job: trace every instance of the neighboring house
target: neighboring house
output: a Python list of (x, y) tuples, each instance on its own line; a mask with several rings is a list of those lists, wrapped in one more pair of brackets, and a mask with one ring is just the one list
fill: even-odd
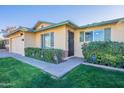
[(32, 29), (24, 27), (21, 27), (10, 33), (5, 36), (8, 38), (9, 38), (9, 51), (15, 53), (17, 53), (22, 55), (26, 54), (24, 52), (24, 48), (29, 47), (48, 48), (54, 48), (61, 49), (65, 51), (65, 56), (75, 56), (82, 57), (82, 53), (81, 46), (84, 42), (95, 41), (113, 41), (124, 42), (124, 18), (120, 18), (118, 19), (117, 19), (106, 21), (90, 24), (83, 26), (78, 26), (73, 23), (70, 21), (66, 21), (58, 23), (53, 23), (41, 21), (37, 22), (35, 26)]

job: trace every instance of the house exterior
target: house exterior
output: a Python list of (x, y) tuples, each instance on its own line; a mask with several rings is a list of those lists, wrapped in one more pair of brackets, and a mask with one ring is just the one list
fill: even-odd
[(7, 34), (6, 37), (7, 38), (9, 39), (9, 52), (17, 53), (18, 54), (25, 55), (24, 50), (24, 48), (29, 47), (48, 48), (54, 48), (61, 49), (65, 52), (65, 56), (73, 56), (82, 57), (82, 52), (81, 47), (84, 42), (97, 41), (111, 41), (124, 42), (124, 18), (120, 18), (112, 20), (111, 20), (95, 23), (90, 24), (82, 26), (78, 26), (69, 20), (58, 23), (53, 23), (41, 21), (37, 22), (35, 26), (32, 28), (20, 27), (12, 32)]

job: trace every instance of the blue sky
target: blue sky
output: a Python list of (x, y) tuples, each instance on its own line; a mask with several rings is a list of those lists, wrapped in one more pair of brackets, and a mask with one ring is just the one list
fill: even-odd
[(59, 22), (66, 20), (70, 20), (77, 24), (78, 26), (83, 25), (95, 22), (103, 21), (116, 18), (124, 17), (124, 6), (97, 6), (99, 5), (93, 6), (88, 6), (84, 5), (80, 6), (46, 6), (40, 5), (42, 6), (0, 6), (0, 29), (3, 29), (7, 27), (5, 26), (20, 26), (33, 27), (36, 22), (40, 20), (54, 22), (56, 23)]

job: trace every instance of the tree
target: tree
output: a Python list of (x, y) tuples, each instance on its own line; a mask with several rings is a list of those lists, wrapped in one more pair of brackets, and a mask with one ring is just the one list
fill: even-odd
[(18, 28), (16, 27), (6, 27), (6, 29), (1, 29), (0, 34), (6, 35), (7, 34), (16, 30)]

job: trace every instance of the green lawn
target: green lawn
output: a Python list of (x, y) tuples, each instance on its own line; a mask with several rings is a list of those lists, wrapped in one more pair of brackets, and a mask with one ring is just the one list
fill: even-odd
[(40, 70), (27, 64), (25, 64), (12, 58), (0, 58), (0, 87), (47, 87), (45, 88), (50, 87), (48, 88), (52, 87), (55, 88), (60, 87), (71, 88), (71, 87), (75, 88), (86, 87), (120, 87), (124, 87), (124, 73), (114, 71), (106, 70), (98, 68), (87, 66), (81, 65), (77, 67), (67, 74), (60, 79), (58, 80), (52, 79), (50, 75), (44, 73)]

